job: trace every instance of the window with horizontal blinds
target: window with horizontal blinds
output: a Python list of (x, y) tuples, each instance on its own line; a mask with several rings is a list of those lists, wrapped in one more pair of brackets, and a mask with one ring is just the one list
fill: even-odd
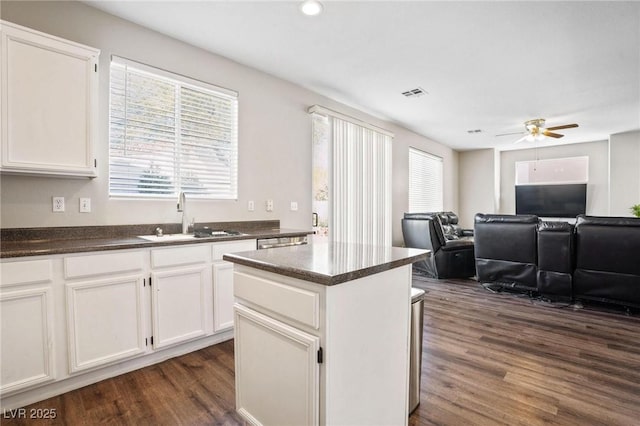
[(237, 199), (238, 146), (237, 139), (238, 108), (237, 96), (234, 92), (124, 59), (113, 57), (110, 68), (110, 119), (109, 192), (111, 196), (154, 197), (177, 197), (181, 191), (197, 198), (218, 199)]
[(442, 158), (424, 152), (414, 148), (409, 148), (409, 212), (428, 212), (443, 211), (443, 162)]

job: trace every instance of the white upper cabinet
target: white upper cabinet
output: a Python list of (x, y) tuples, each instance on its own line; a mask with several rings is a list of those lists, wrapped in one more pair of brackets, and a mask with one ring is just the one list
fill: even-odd
[(95, 136), (98, 89), (98, 64), (99, 50), (23, 27), (4, 21), (0, 21), (1, 47), (0, 57), (1, 105), (1, 172), (9, 173), (38, 174), (77, 177), (96, 177), (93, 148)]

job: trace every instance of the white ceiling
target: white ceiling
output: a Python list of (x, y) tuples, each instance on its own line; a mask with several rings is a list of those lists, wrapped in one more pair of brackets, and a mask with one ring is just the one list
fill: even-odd
[[(324, 1), (324, 13), (316, 17), (307, 17), (298, 12), (299, 1), (205, 1), (195, 2), (173, 1), (89, 1), (92, 6), (202, 48), (290, 81), (378, 117), (389, 120), (434, 140), (460, 150), (494, 147), (501, 149), (526, 148), (526, 143), (512, 145), (519, 135), (495, 137), (496, 134), (524, 130), (524, 120), (541, 117), (547, 119), (547, 126), (578, 122), (579, 128), (560, 131), (565, 137), (557, 141), (563, 144), (607, 139), (610, 134), (640, 129), (640, 2), (531, 2), (337, 1)], [(420, 86), (429, 94), (418, 98), (406, 98), (400, 93)], [(468, 134), (470, 129), (481, 129), (482, 133)]]

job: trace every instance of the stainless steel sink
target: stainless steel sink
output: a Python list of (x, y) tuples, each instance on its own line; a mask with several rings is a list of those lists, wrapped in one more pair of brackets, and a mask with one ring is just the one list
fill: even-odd
[(164, 235), (160, 236), (154, 235), (143, 235), (137, 237), (150, 241), (155, 242), (170, 241), (191, 240), (196, 237), (192, 234), (172, 234), (168, 235)]
[(173, 241), (179, 241), (197, 239), (203, 239), (220, 237), (233, 236), (238, 236), (247, 235), (237, 231), (217, 230), (209, 231), (205, 233), (198, 233), (198, 235), (190, 234), (166, 234), (161, 236), (153, 235), (143, 235), (138, 237), (146, 240), (154, 242)]

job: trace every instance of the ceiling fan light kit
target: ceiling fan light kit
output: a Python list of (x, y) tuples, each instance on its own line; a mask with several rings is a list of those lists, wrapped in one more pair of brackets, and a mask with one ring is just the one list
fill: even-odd
[(545, 128), (546, 119), (541, 118), (534, 119), (524, 122), (527, 135), (514, 142), (515, 144), (525, 140), (530, 142), (543, 140), (545, 137), (549, 137), (557, 139), (564, 137), (564, 135), (551, 131), (579, 127), (576, 123)]

